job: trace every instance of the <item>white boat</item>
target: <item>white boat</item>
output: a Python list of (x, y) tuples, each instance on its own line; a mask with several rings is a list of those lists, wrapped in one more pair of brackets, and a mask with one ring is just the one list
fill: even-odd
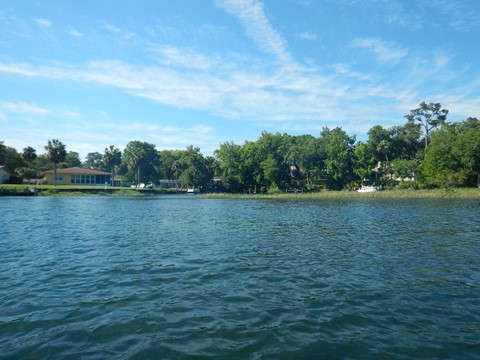
[(361, 188), (356, 191), (363, 193), (369, 192), (373, 192), (378, 191), (378, 188), (374, 186), (362, 186)]
[(195, 188), (190, 188), (188, 189), (187, 190), (187, 194), (199, 194), (200, 192), (200, 190)]

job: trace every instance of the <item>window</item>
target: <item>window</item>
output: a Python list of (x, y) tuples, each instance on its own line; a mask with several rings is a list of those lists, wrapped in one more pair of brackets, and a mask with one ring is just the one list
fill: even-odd
[(95, 176), (93, 175), (72, 175), (71, 179), (71, 183), (74, 184), (95, 184)]
[(55, 180), (58, 181), (63, 181), (64, 180), (63, 175), (57, 175)]

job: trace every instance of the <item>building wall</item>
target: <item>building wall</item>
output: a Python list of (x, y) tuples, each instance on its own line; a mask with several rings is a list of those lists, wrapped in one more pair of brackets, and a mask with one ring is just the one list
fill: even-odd
[[(67, 174), (61, 174), (57, 172), (57, 179), (56, 184), (59, 185), (66, 185), (71, 184), (71, 175)], [(51, 185), (55, 183), (54, 180), (54, 174), (52, 173), (48, 173), (46, 174), (45, 175), (45, 179), (46, 183)]]
[[(56, 185), (84, 185), (88, 186), (95, 185), (104, 185), (106, 181), (110, 185), (110, 176), (102, 175), (85, 175), (67, 174), (63, 174), (57, 171), (57, 178)], [(47, 173), (45, 176), (46, 183), (51, 185), (55, 183), (53, 177), (54, 179), (54, 173)]]

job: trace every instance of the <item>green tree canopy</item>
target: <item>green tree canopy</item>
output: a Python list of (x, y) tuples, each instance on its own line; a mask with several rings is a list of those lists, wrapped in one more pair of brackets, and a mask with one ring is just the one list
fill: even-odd
[(354, 148), (353, 167), (353, 171), (356, 175), (360, 177), (362, 187), (364, 179), (369, 179), (375, 166), (375, 159), (371, 147), (367, 144), (363, 142), (358, 142)]
[(103, 170), (101, 171), (105, 170), (105, 166), (103, 165), (102, 158), (102, 154), (98, 152), (91, 152), (87, 154), (87, 155), (84, 162), (83, 161), (83, 166), (90, 169)]
[(351, 178), (352, 172), (352, 156), (353, 146), (356, 138), (348, 136), (339, 126), (331, 130), (326, 126), (321, 133), (321, 141), (322, 147), (325, 153), (325, 160), (326, 170), (330, 178), (330, 186), (334, 189), (342, 189)]
[(37, 159), (37, 157), (36, 150), (30, 146), (29, 146), (25, 148), (24, 148), (22, 153), (21, 155), (23, 159), (29, 163), (31, 163)]
[(80, 167), (82, 164), (78, 152), (70, 151), (66, 154), (64, 161), (61, 162), (60, 167), (63, 168), (76, 167)]
[(467, 122), (444, 125), (441, 129), (436, 131), (432, 134), (431, 141), (425, 155), (425, 159), (423, 163), (423, 174), (425, 183), (431, 186), (448, 187), (471, 186), (476, 185), (476, 176), (480, 170), (479, 166), (480, 156), (480, 129), (473, 126), (474, 122), (470, 120)]
[(158, 154), (160, 161), (159, 165), (157, 167), (159, 174), (160, 179), (178, 180), (180, 175), (178, 166), (178, 161), (181, 157), (182, 150), (163, 150), (158, 152)]
[(427, 149), (430, 139), (430, 132), (434, 129), (441, 125), (445, 124), (446, 120), (449, 110), (441, 108), (441, 104), (432, 102), (428, 104), (424, 102), (421, 102), (418, 108), (411, 110), (409, 114), (405, 116), (409, 122), (416, 122), (420, 123), (424, 131), (425, 138), (425, 150)]
[(159, 157), (154, 145), (146, 142), (136, 141), (136, 140), (128, 143), (123, 153), (122, 161), (126, 163), (130, 171), (134, 172), (135, 183), (138, 184), (144, 181), (156, 181), (156, 167), (159, 162)]
[(38, 174), (38, 170), (37, 161), (38, 156), (35, 149), (29, 146), (24, 148), (21, 156), (24, 161), (25, 161), (27, 166), (19, 168), (18, 172), (21, 177), (29, 180), (35, 178), (37, 178)]
[(45, 146), (46, 154), (46, 158), (54, 164), (54, 185), (56, 185), (57, 171), (57, 165), (65, 160), (67, 154), (66, 151), (66, 147), (59, 139), (53, 139), (48, 141), (47, 145)]
[(233, 191), (237, 191), (241, 190), (242, 178), (242, 165), (241, 161), (242, 151), (242, 147), (238, 145), (233, 142), (227, 142), (220, 144), (219, 149), (215, 150), (214, 154), (216, 157), (219, 163), (220, 174), (226, 177), (227, 181), (227, 189)]
[(210, 180), (213, 175), (209, 170), (206, 165), (205, 160), (198, 147), (188, 146), (186, 150), (187, 151), (183, 151), (179, 160), (179, 164), (181, 164), (181, 172), (180, 179), (182, 183), (189, 187), (200, 187)]
[(113, 145), (111, 145), (107, 148), (105, 148), (103, 156), (101, 157), (101, 161), (106, 170), (107, 169), (110, 170), (111, 176), (111, 181), (112, 187), (114, 184), (115, 167), (120, 165), (122, 161), (122, 155), (120, 150)]

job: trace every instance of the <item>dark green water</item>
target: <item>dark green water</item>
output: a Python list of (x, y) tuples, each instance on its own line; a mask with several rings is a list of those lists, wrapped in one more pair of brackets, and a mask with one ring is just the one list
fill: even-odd
[(213, 200), (184, 196), (164, 196), (146, 198), (74, 197), (0, 198), (0, 357), (19, 359), (69, 358), (92, 359), (188, 359), (193, 358), (244, 359), (427, 358), (480, 359), (480, 200), (392, 200), (370, 199), (340, 200)]

